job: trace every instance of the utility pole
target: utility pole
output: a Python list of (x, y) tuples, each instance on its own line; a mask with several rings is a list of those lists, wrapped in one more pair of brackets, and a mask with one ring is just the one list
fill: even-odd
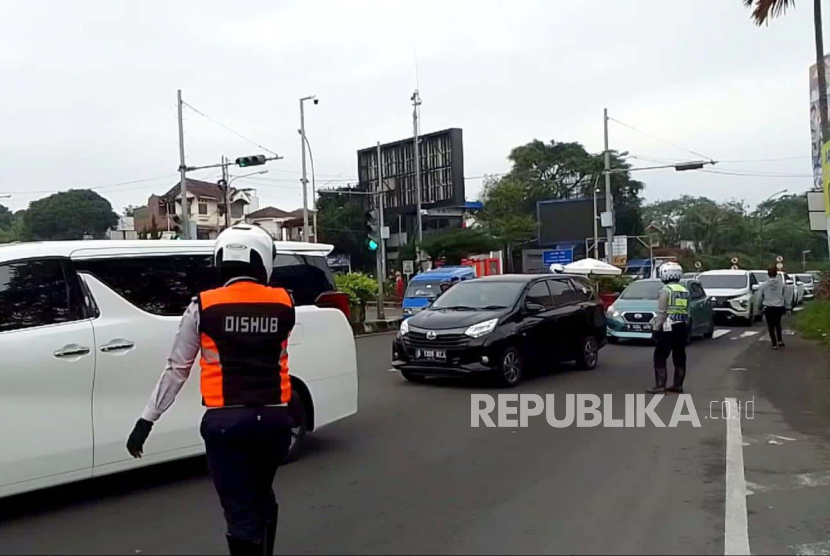
[(182, 198), (182, 211), (183, 215), (182, 219), (183, 231), (183, 235), (184, 239), (190, 239), (189, 220), (189, 209), (187, 197), (186, 169), (184, 143), (183, 119), (182, 112), (183, 108), (181, 91), (180, 88), (177, 92), (178, 118), (179, 140), (180, 162), (180, 191)]
[(599, 176), (597, 176), (592, 187), (593, 191), (593, 212), (592, 216), (593, 218), (594, 252), (594, 258), (598, 260), (598, 225), (597, 218), (598, 220), (597, 211), (597, 193), (598, 191), (597, 184)]
[(383, 236), (383, 232), (385, 224), (384, 213), (385, 195), (385, 191), (383, 179), (383, 174), (381, 150), (380, 141), (377, 145), (378, 167), (378, 206), (379, 214), (380, 246), (380, 250), (382, 265), (381, 264), (382, 275), (385, 279), (387, 268), (386, 244)]
[(613, 254), (614, 218), (613, 199), (611, 187), (611, 169), (609, 145), (608, 124), (608, 112), (606, 107), (604, 110), (604, 157), (605, 179), (606, 207), (606, 212), (609, 213), (611, 219), (610, 226), (606, 228), (607, 234), (606, 255), (608, 264), (613, 264)]
[(414, 181), (416, 193), (417, 217), (418, 257), (420, 261), (420, 252), (422, 240), (422, 208), (420, 170), (419, 143), (419, 107), (421, 103), (418, 89), (416, 89), (411, 98), (413, 105), (413, 121), (414, 139), (413, 146), (415, 179)]
[(308, 185), (306, 170), (306, 149), (305, 138), (304, 115), (304, 99), (300, 99), (301, 139), (302, 165), (303, 209), (303, 241), (308, 242), (309, 240), (309, 225), (308, 202), (307, 184)]
[(230, 213), (229, 192), (228, 159), (223, 154), (222, 159), (222, 172), (223, 192), (225, 212), (225, 229), (229, 228), (231, 225)]

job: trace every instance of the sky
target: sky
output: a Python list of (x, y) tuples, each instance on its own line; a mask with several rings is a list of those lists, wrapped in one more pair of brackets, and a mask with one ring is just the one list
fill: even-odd
[[(806, 1), (765, 27), (755, 27), (740, 0), (663, 1), (659, 0), (516, 0), (512, 2), (477, 0), (362, 1), (194, 0), (128, 2), (119, 0), (4, 0), (0, 5), (0, 195), (13, 194), (0, 202), (16, 210), (53, 191), (92, 187), (112, 202), (114, 208), (145, 204), (149, 195), (164, 193), (178, 181), (177, 88), (186, 102), (215, 121), (184, 107), (186, 161), (189, 166), (216, 164), (224, 154), (232, 158), (263, 152), (259, 144), (285, 157), (268, 165), (269, 174), (236, 180), (236, 187), (256, 187), (261, 205), (291, 210), (302, 206), (299, 98), (316, 94), (319, 105), (306, 103), (306, 128), (314, 159), (318, 188), (357, 182), (357, 149), (412, 136), (412, 90), (421, 89), (421, 133), (456, 127), (463, 129), (467, 199), (478, 199), (483, 175), (509, 171), (509, 150), (534, 139), (581, 142), (591, 153), (603, 150), (603, 107), (614, 120), (609, 126), (610, 148), (631, 153), (634, 167), (706, 157), (719, 161), (714, 170), (767, 175), (742, 176), (667, 169), (638, 172), (647, 202), (688, 194), (758, 203), (777, 191), (802, 192), (811, 187), (808, 69), (815, 61), (812, 14)], [(189, 173), (192, 178), (216, 180), (216, 170)], [(214, 121), (253, 141), (246, 141)]]

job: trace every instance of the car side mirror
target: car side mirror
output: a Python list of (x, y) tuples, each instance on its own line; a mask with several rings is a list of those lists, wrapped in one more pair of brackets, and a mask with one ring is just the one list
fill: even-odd
[(752, 291), (754, 292), (759, 290), (759, 285), (757, 284), (753, 284), (751, 287)]
[(531, 303), (525, 303), (525, 309), (528, 313), (533, 314), (539, 313), (544, 311), (545, 307), (540, 304), (529, 302)]

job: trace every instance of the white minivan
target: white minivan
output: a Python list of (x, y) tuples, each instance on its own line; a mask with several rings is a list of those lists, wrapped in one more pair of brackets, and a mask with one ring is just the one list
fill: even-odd
[(750, 270), (713, 270), (700, 273), (697, 278), (708, 295), (714, 298), (713, 310), (716, 316), (721, 315), (731, 318), (736, 318), (749, 325), (762, 318), (762, 313), (758, 295), (759, 285), (756, 275)]
[[(204, 449), (198, 428), (203, 411), (199, 389), (198, 361), (176, 402), (155, 426), (141, 459), (132, 459), (125, 449), (126, 440), (163, 369), (183, 312), (196, 293), (220, 285), (212, 261), (213, 241), (92, 241), (21, 243), (0, 246), (0, 432), (0, 497), (203, 453)], [(324, 258), (333, 249), (328, 245), (276, 241), (277, 253), (271, 284), (290, 290), (296, 304), (297, 323), (289, 341), (289, 365), (295, 394), (291, 404), (297, 421), (290, 457), (296, 457), (305, 434), (356, 413), (358, 388), (355, 343), (348, 317), (348, 298), (335, 291), (333, 277)]]

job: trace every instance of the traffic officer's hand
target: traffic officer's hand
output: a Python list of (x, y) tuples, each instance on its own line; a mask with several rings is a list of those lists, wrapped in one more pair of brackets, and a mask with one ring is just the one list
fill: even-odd
[(141, 458), (143, 454), (143, 450), (144, 444), (152, 429), (153, 423), (150, 421), (140, 418), (136, 423), (134, 428), (129, 437), (126, 446), (129, 453), (135, 458)]

